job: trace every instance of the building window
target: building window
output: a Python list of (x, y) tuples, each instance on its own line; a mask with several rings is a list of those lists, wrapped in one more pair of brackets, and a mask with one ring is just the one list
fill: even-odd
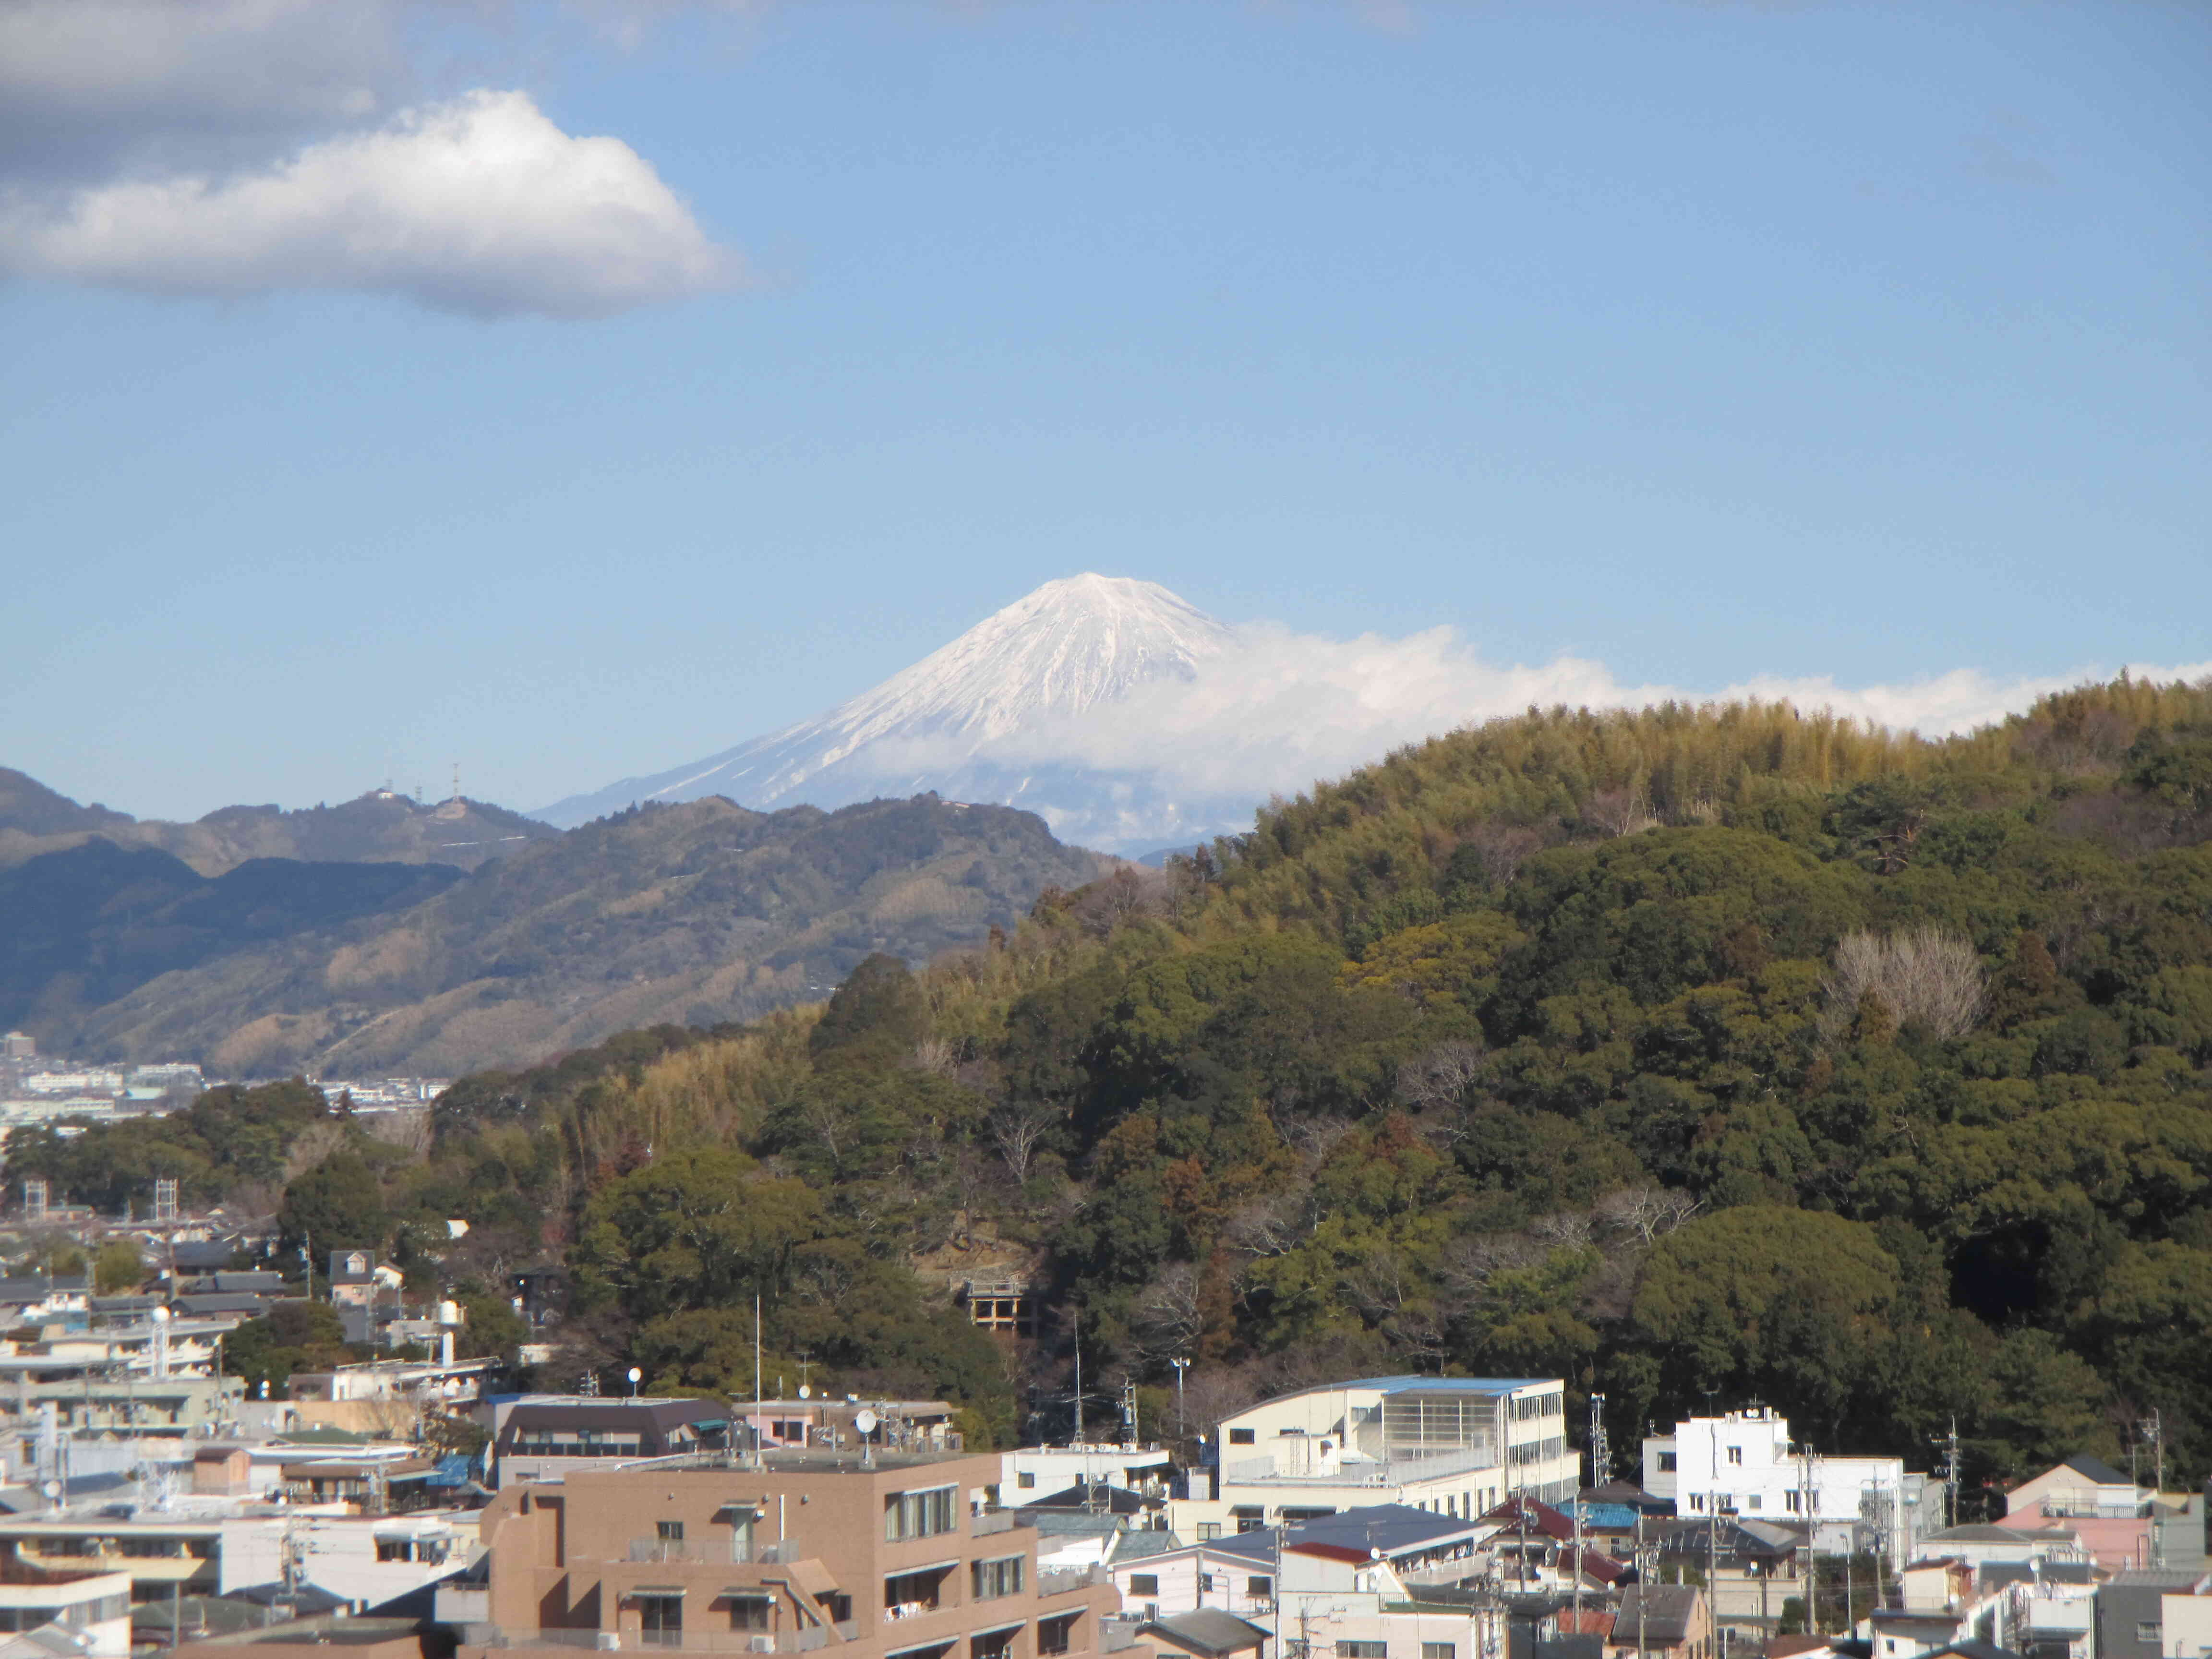
[(1727, 1460), (1729, 1464), (1740, 1466), (1743, 1463), (1743, 1449), (1740, 1446), (1729, 1446), (1727, 1449)]
[(994, 1559), (976, 1561), (971, 1564), (971, 1589), (973, 1599), (979, 1601), (994, 1599), (1018, 1593), (1023, 1589), (1024, 1558), (1020, 1555)]
[(412, 1547), (410, 1540), (378, 1540), (377, 1544), (377, 1559), (380, 1562), (405, 1561), (412, 1559)]
[(1745, 1506), (1751, 1510), (1759, 1510), (1763, 1508), (1763, 1494), (1753, 1493), (1748, 1495), (1745, 1500)]
[(1036, 1483), (1035, 1472), (1021, 1471), (1017, 1473), (1017, 1485), (1018, 1488), (1027, 1490), (1035, 1488)]
[(895, 1618), (937, 1608), (939, 1605), (940, 1587), (946, 1569), (936, 1568), (887, 1577), (884, 1581), (884, 1606)]
[(1128, 1581), (1130, 1595), (1139, 1597), (1151, 1597), (1158, 1595), (1158, 1579), (1156, 1574), (1132, 1574)]
[(763, 1632), (771, 1630), (772, 1604), (769, 1596), (732, 1594), (729, 1598), (731, 1630), (740, 1632)]
[(1014, 1639), (1023, 1627), (1017, 1626), (1010, 1629), (982, 1633), (971, 1638), (969, 1644), (970, 1659), (1011, 1659)]
[(683, 1597), (679, 1595), (645, 1595), (639, 1596), (641, 1639), (645, 1645), (681, 1647), (683, 1623), (682, 1616)]
[(684, 1536), (684, 1523), (680, 1520), (661, 1520), (656, 1522), (658, 1538), (663, 1541), (681, 1541)]
[(1271, 1576), (1260, 1575), (1248, 1577), (1245, 1589), (1248, 1596), (1257, 1598), (1266, 1598), (1273, 1595), (1273, 1581)]
[(1705, 1503), (1705, 1495), (1700, 1493), (1692, 1493), (1689, 1501), (1692, 1510), (1697, 1512), (1703, 1512)]
[(1670, 1451), (1662, 1451), (1657, 1454), (1657, 1468), (1661, 1473), (1672, 1473), (1677, 1470), (1677, 1453)]
[(2162, 1620), (2138, 1620), (2136, 1628), (2136, 1642), (2155, 1645), (2162, 1643)]
[(1799, 1512), (1802, 1508), (1802, 1492), (1793, 1490), (1784, 1493), (1785, 1510), (1792, 1513)]
[(1067, 1654), (1073, 1650), (1074, 1628), (1082, 1615), (1079, 1613), (1057, 1615), (1041, 1620), (1038, 1624), (1036, 1650), (1040, 1657)]
[(952, 1532), (957, 1525), (955, 1498), (957, 1487), (949, 1486), (893, 1494), (885, 1500), (885, 1541), (897, 1541)]
[(1255, 1443), (1256, 1437), (1255, 1430), (1249, 1428), (1231, 1428), (1229, 1431), (1229, 1443), (1235, 1445), (1249, 1445)]
[(1449, 1642), (1431, 1642), (1425, 1641), (1422, 1644), (1422, 1659), (1455, 1659), (1455, 1644)]
[(1388, 1650), (1386, 1642), (1372, 1640), (1340, 1640), (1336, 1644), (1338, 1659), (1388, 1659)]
[(1219, 1522), (1199, 1522), (1196, 1530), (1196, 1540), (1202, 1542), (1218, 1540), (1223, 1532)]
[(1215, 1589), (1214, 1577), (1212, 1573), (1200, 1573), (1199, 1577), (1199, 1589), (1201, 1594), (1211, 1593)]

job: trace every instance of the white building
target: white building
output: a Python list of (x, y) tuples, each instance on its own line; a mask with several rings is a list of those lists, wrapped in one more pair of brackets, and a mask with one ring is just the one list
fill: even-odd
[(1680, 1516), (1726, 1515), (1787, 1522), (1813, 1522), (1816, 1550), (1829, 1553), (1878, 1549), (1897, 1567), (1913, 1558), (1929, 1481), (1925, 1474), (1907, 1473), (1899, 1457), (1831, 1456), (1792, 1447), (1788, 1420), (1766, 1407), (1679, 1421), (1671, 1435), (1647, 1437), (1643, 1443), (1643, 1487), (1653, 1496), (1673, 1500)]
[(1516, 1492), (1554, 1503), (1571, 1498), (1577, 1487), (1580, 1463), (1565, 1440), (1564, 1384), (1559, 1379), (1480, 1379), (1397, 1376), (1352, 1380), (1281, 1396), (1224, 1419), (1206, 1442), (1207, 1463), (1191, 1472), (1190, 1497), (1170, 1501), (1170, 1526), (1184, 1538), (1200, 1540), (1269, 1525), (1301, 1522), (1352, 1508), (1401, 1504), (1440, 1516), (1479, 1516)]
[(85, 1659), (126, 1659), (131, 1651), (131, 1578), (125, 1573), (59, 1566), (49, 1572), (11, 1573), (0, 1577), (0, 1632), (17, 1634), (53, 1626), (71, 1638), (82, 1639)]
[(1102, 1485), (1151, 1494), (1162, 1492), (1171, 1468), (1171, 1455), (1163, 1447), (1113, 1443), (1081, 1444), (1021, 1448), (1001, 1454), (1000, 1502), (1010, 1506), (1025, 1505), (1077, 1486)]
[(465, 1565), (475, 1540), (475, 1516), (441, 1513), (368, 1516), (306, 1514), (227, 1519), (220, 1524), (219, 1594), (283, 1581), (288, 1555), (296, 1563), (301, 1581), (363, 1607), (376, 1606), (459, 1571)]

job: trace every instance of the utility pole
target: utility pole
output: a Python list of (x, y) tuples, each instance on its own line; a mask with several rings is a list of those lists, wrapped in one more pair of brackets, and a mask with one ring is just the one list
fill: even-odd
[(1815, 1482), (1814, 1449), (1810, 1441), (1801, 1443), (1801, 1506), (1807, 1530), (1805, 1595), (1808, 1634), (1820, 1634), (1820, 1623), (1817, 1598), (1817, 1489)]
[(1176, 1380), (1178, 1439), (1188, 1439), (1188, 1434), (1184, 1387), (1187, 1370), (1192, 1362), (1188, 1357), (1171, 1358), (1170, 1363), (1175, 1369)]
[(2154, 1407), (2148, 1416), (2137, 1424), (2138, 1433), (2148, 1440), (2153, 1453), (2154, 1465), (2154, 1492), (2164, 1492), (2162, 1423), (2160, 1412)]
[(1651, 1568), (1644, 1541), (1645, 1515), (1639, 1505), (1635, 1520), (1635, 1552), (1638, 1572), (1637, 1644), (1638, 1659), (1647, 1659), (1646, 1644), (1646, 1622), (1649, 1589), (1650, 1586)]
[(1707, 1555), (1708, 1559), (1707, 1594), (1709, 1604), (1709, 1615), (1714, 1632), (1714, 1640), (1724, 1656), (1725, 1652), (1724, 1634), (1719, 1624), (1718, 1528), (1719, 1512), (1717, 1492), (1714, 1508), (1708, 1517)]
[(1946, 1456), (1947, 1527), (1959, 1526), (1960, 1449), (1956, 1419), (1954, 1415), (1951, 1419), (1946, 1442)]

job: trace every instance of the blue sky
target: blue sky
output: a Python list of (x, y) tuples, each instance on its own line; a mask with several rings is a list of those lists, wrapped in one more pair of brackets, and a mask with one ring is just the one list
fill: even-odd
[[(165, 41), (133, 85), (108, 84), (72, 40), (1, 54), (0, 97), (69, 116), (0, 127), (12, 207), (0, 216), (7, 649), (0, 656), (0, 762), (125, 811), (186, 817), (236, 799), (312, 805), (394, 779), (526, 806), (726, 747), (860, 690), (1046, 579), (1088, 568), (1158, 580), (1220, 617), (1334, 640), (1451, 627), (1468, 657), (1498, 665), (1589, 659), (1622, 685), (1717, 690), (1775, 676), (1892, 687), (1965, 668), (2007, 684), (2096, 668), (2211, 660), (2212, 13), (2185, 6), (830, 5), (487, 7), (332, 0), (312, 49), (271, 34), (287, 0), (219, 0), (206, 41)], [(161, 207), (117, 192), (185, 178), (249, 182), (307, 154), (319, 190), (378, 160), (345, 146), (489, 91), (527, 95), (454, 143), (610, 137), (637, 246), (515, 188), (358, 226), (268, 231), (249, 192)], [(393, 162), (382, 190), (434, 191), (433, 174)], [(125, 217), (95, 238), (87, 201)], [(482, 224), (521, 252), (483, 255)]]

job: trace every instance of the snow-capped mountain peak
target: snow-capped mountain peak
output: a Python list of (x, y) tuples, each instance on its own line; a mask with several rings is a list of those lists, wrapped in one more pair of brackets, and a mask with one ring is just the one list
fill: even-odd
[(535, 815), (566, 826), (644, 800), (685, 800), (718, 793), (759, 809), (806, 801), (823, 807), (932, 788), (963, 799), (1004, 799), (1042, 811), (1063, 835), (1107, 841), (1127, 839), (1115, 827), (1097, 824), (1084, 803), (1104, 781), (1067, 773), (1040, 795), (1026, 767), (1020, 776), (989, 763), (990, 746), (1127, 697), (1139, 687), (1164, 679), (1188, 679), (1231, 642), (1232, 631), (1156, 582), (1086, 574), (1049, 581), (981, 622), (939, 650), (827, 713), (695, 763), (560, 801)]

